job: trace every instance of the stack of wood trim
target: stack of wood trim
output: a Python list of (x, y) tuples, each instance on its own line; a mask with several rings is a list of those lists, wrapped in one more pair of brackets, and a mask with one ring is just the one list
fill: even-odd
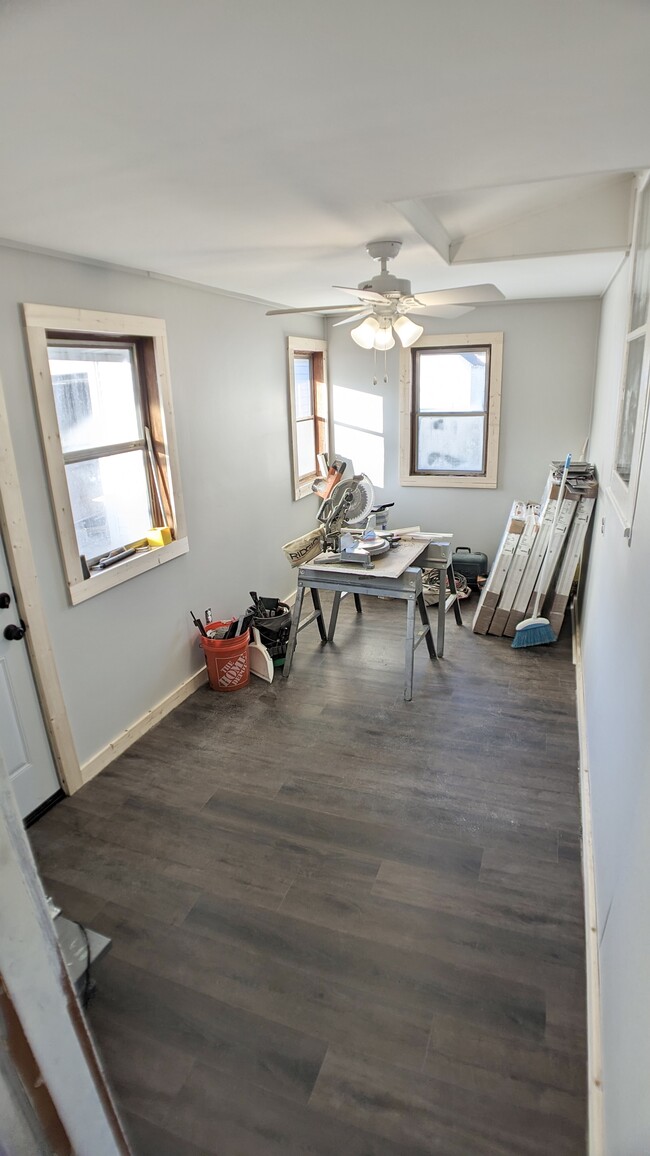
[[(571, 468), (559, 518), (553, 536), (551, 532), (559, 494), (559, 473), (563, 464), (553, 463), (541, 504), (514, 502), (489, 576), (481, 594), (473, 622), (474, 633), (514, 637), (518, 623), (532, 615), (543, 574), (542, 605), (548, 603), (547, 615), (555, 634), (559, 633), (581, 557), (597, 494), (595, 468), (587, 463), (577, 463)], [(551, 557), (550, 567), (542, 567), (547, 554)]]

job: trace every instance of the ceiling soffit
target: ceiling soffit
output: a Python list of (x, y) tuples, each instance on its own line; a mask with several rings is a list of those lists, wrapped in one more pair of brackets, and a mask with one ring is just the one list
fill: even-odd
[(441, 262), (447, 265), (506, 261), (563, 255), (608, 252), (625, 252), (630, 246), (635, 175), (631, 173), (615, 173), (475, 190), (394, 202), (394, 206)]

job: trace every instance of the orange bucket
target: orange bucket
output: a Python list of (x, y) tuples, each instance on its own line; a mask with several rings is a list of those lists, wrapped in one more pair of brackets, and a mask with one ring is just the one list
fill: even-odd
[[(246, 630), (242, 635), (226, 640), (199, 635), (199, 641), (205, 657), (210, 687), (215, 690), (223, 692), (235, 691), (248, 685), (250, 680), (250, 670), (248, 650), (250, 632)], [(206, 625), (207, 634), (220, 628), (231, 624), (219, 621)]]

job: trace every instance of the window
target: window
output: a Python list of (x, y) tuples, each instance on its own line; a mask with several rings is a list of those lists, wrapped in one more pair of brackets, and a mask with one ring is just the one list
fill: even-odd
[(632, 249), (632, 272), (628, 327), (618, 411), (615, 454), (609, 492), (625, 528), (626, 537), (631, 540), (631, 535), (645, 435), (648, 379), (650, 356), (650, 342), (648, 338), (648, 313), (650, 298), (650, 181), (646, 180), (638, 189)]
[[(187, 551), (170, 396), (165, 323), (154, 319), (25, 304), (24, 309), (36, 398), (53, 506), (71, 600), (74, 604)], [(108, 555), (126, 548), (134, 553), (110, 566), (99, 566)], [(170, 533), (159, 535), (159, 546), (151, 530), (166, 526)]]
[(311, 492), (312, 483), (318, 472), (317, 455), (327, 453), (329, 448), (329, 413), (327, 375), (327, 347), (325, 342), (314, 339), (288, 337), (289, 407), (291, 431), (292, 479), (294, 499), (302, 498)]
[(423, 335), (410, 349), (401, 351), (401, 481), (403, 485), (422, 486), (496, 488), (497, 476), (503, 333), (441, 336)]

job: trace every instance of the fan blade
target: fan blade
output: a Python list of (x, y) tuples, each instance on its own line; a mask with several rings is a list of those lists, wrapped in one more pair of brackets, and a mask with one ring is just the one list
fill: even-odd
[(474, 310), (476, 306), (467, 306), (442, 305), (438, 306), (429, 306), (422, 309), (415, 313), (412, 320), (416, 321), (424, 315), (444, 319), (454, 319)]
[(505, 295), (494, 285), (488, 283), (468, 286), (445, 290), (439, 290), (421, 293), (415, 293), (413, 297), (415, 302), (426, 306), (441, 305), (473, 305), (488, 302), (503, 300)]
[(300, 308), (291, 308), (273, 309), (265, 311), (267, 316), (314, 312), (328, 313), (349, 312), (352, 306), (336, 305), (331, 306), (308, 307)]
[(359, 312), (355, 312), (353, 315), (333, 323), (333, 327), (349, 324), (359, 321), (373, 313), (372, 309), (365, 309)]
[(385, 303), (387, 302), (387, 298), (382, 294), (374, 291), (355, 288), (345, 287), (336, 285), (332, 287), (350, 293), (362, 300), (374, 302)]

